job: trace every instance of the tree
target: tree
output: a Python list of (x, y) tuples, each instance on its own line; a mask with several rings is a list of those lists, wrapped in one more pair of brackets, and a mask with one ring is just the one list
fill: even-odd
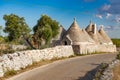
[(2, 26), (0, 26), (0, 35), (1, 37), (2, 27)]
[(4, 30), (5, 33), (8, 33), (8, 37), (9, 41), (18, 41), (21, 36), (24, 35), (29, 34), (30, 33), (30, 29), (26, 23), (24, 18), (22, 17), (20, 17), (14, 14), (9, 14), (11, 15), (4, 15), (3, 19), (5, 20), (5, 26), (6, 26)]
[(1, 34), (2, 30), (2, 26), (0, 26), (0, 43), (4, 42), (4, 38), (3, 37)]
[(56, 36), (58, 33), (59, 28), (59, 24), (56, 20), (52, 20), (49, 16), (45, 15), (40, 16), (42, 17), (37, 21), (37, 23), (33, 28), (34, 33), (34, 37), (36, 37), (38, 43), (41, 45), (43, 39), (44, 41), (45, 39), (45, 44), (49, 44), (50, 40), (55, 37), (56, 37)]

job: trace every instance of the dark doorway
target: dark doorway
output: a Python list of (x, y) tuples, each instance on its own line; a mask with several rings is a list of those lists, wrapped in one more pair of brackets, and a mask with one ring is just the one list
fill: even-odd
[(64, 45), (67, 45), (67, 41), (64, 41)]

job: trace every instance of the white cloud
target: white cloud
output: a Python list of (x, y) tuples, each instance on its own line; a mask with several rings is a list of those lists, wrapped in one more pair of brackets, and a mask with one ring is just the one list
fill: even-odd
[(100, 14), (96, 14), (95, 17), (102, 19), (103, 19), (102, 15)]
[(119, 14), (120, 14), (120, 0), (107, 0), (111, 3), (107, 4), (104, 4), (99, 10), (100, 13), (107, 13), (105, 12), (109, 13), (112, 13), (113, 15), (116, 14), (114, 15)]
[(109, 13), (108, 14), (107, 12), (106, 19), (107, 19), (113, 15)]
[(110, 9), (111, 5), (105, 4), (102, 8), (103, 11), (108, 11)]
[(120, 16), (116, 16), (115, 21), (118, 23), (120, 23)]
[(114, 30), (114, 26), (107, 26), (106, 25), (105, 30)]

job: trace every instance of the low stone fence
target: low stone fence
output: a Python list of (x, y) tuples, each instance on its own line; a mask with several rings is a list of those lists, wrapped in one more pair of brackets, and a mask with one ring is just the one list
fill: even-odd
[(28, 46), (22, 45), (9, 45), (9, 48), (13, 50), (23, 50), (28, 48)]
[(0, 50), (5, 50), (9, 49), (14, 50), (23, 50), (28, 48), (28, 46), (23, 45), (19, 45), (7, 44), (0, 44)]
[(116, 60), (118, 59), (114, 60), (109, 64), (105, 63), (100, 65), (100, 69), (99, 67), (98, 70), (96, 74), (95, 73), (95, 78), (92, 80), (113, 80), (113, 75), (114, 77), (112, 69), (117, 65), (120, 64), (120, 60)]
[(0, 44), (0, 50), (5, 50), (9, 47), (8, 46), (7, 44)]
[(74, 55), (74, 53), (72, 47), (73, 46), (59, 46), (51, 48), (50, 48), (39, 50), (31, 50), (16, 52), (12, 54), (6, 54), (2, 56), (0, 56), (0, 77), (4, 76), (4, 73), (9, 70), (9, 71), (12, 70), (19, 70), (26, 67), (26, 66), (31, 65), (32, 65), (33, 62), (37, 62), (43, 60), (50, 60), (54, 58), (57, 58), (68, 57), (72, 55)]

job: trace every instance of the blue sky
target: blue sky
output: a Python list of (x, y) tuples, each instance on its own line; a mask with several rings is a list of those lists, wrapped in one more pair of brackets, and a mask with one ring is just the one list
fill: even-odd
[(1, 0), (0, 3), (0, 25), (2, 25), (4, 29), (5, 25), (5, 23), (3, 19), (3, 15), (7, 14), (11, 14), (12, 13), (25, 18), (26, 22), (32, 30), (32, 27), (36, 24), (38, 19), (40, 18), (42, 14), (45, 14), (56, 20), (66, 29), (68, 29), (72, 22), (73, 22), (73, 18), (76, 17), (78, 23), (80, 27), (80, 28), (84, 28), (88, 25), (90, 20), (94, 23), (96, 23), (98, 28), (101, 24), (102, 26), (103, 24), (104, 28), (110, 37), (120, 38), (120, 8), (120, 0)]

